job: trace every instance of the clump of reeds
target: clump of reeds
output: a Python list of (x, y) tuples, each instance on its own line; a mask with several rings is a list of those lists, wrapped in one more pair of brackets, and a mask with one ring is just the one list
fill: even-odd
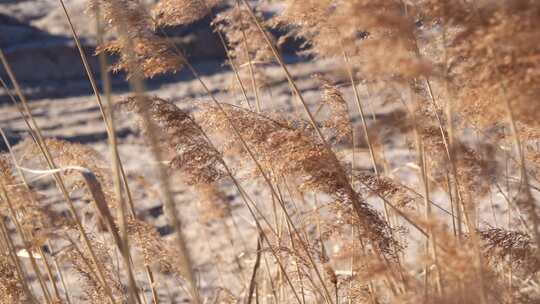
[[(220, 189), (220, 182), (226, 178), (228, 174), (221, 154), (214, 146), (202, 128), (189, 113), (180, 109), (173, 103), (157, 97), (145, 99), (147, 104), (143, 105), (149, 110), (152, 119), (158, 127), (163, 128), (162, 139), (165, 149), (170, 150), (169, 168), (172, 173), (179, 173), (183, 182), (191, 186), (197, 192), (202, 223), (208, 223), (229, 217), (231, 212), (226, 196)], [(156, 253), (156, 249), (160, 248), (158, 238), (152, 237), (152, 233), (146, 233), (147, 237), (136, 238), (137, 242), (143, 245), (148, 264), (156, 254), (149, 254), (148, 251)], [(119, 104), (125, 109), (140, 114), (140, 105), (131, 97)], [(146, 229), (139, 224), (133, 223), (134, 232)], [(163, 249), (161, 256), (168, 257), (174, 256)], [(174, 265), (169, 262), (164, 268), (173, 269)], [(164, 260), (159, 264), (164, 265), (168, 261)], [(155, 244), (150, 246), (144, 243)]]
[[(230, 105), (222, 105), (223, 112), (212, 105), (202, 109), (199, 120), (209, 131), (225, 137), (234, 135), (233, 127), (239, 130), (238, 137), (243, 139), (256, 156), (257, 160), (266, 172), (272, 172), (272, 179), (278, 181), (283, 176), (297, 179), (298, 189), (302, 191), (319, 192), (329, 195), (340, 201), (346, 206), (348, 213), (357, 212), (357, 223), (361, 228), (361, 234), (373, 243), (377, 249), (388, 253), (393, 245), (388, 226), (376, 211), (363, 202), (359, 202), (358, 210), (354, 210), (353, 206), (358, 200), (362, 200), (359, 194), (351, 191), (347, 177), (336, 163), (335, 157), (318, 142), (313, 131), (307, 122), (277, 114), (265, 116), (245, 109)], [(247, 153), (234, 149), (235, 153)], [(237, 143), (228, 146), (238, 147)]]
[[(137, 114), (159, 166), (161, 193), (167, 212), (178, 232), (176, 244), (164, 239), (150, 222), (144, 221), (140, 198), (132, 195), (133, 176), (123, 171), (121, 154), (111, 165), (89, 146), (43, 137), (1, 51), (0, 56), (21, 103), (19, 108), (32, 137), (0, 157), (0, 274), (0, 303), (17, 303), (22, 301), (116, 303), (161, 302), (173, 276), (190, 285), (182, 290), (195, 303), (387, 303), (538, 303), (540, 259), (540, 216), (538, 212), (539, 129), (540, 5), (533, 0), (474, 1), (400, 0), (296, 0), (274, 1), (282, 7), (270, 18), (259, 12), (264, 5), (256, 1), (162, 0), (146, 5), (136, 0), (90, 0), (90, 9), (101, 12), (113, 39), (97, 47), (96, 53), (118, 55), (111, 70), (127, 72), (136, 94), (116, 103), (123, 109)], [(229, 67), (246, 103), (235, 106), (236, 90), (217, 96), (184, 53), (162, 30), (166, 27), (188, 27), (204, 19), (222, 42)], [(208, 102), (186, 103), (181, 108), (164, 98), (144, 96), (143, 78), (178, 71), (184, 66), (204, 89)], [(278, 45), (291, 38), (304, 40), (300, 52), (307, 63), (317, 65), (320, 59), (328, 60), (336, 69), (310, 78), (321, 97), (308, 99), (280, 53)], [(264, 110), (273, 102), (260, 92), (268, 65), (281, 67), (291, 91), (291, 103), (299, 102), (307, 115)], [(226, 238), (227, 249), (216, 252), (212, 239), (206, 240), (213, 261), (196, 269), (189, 255), (193, 240), (183, 242), (181, 228), (199, 221), (196, 238)], [(26, 174), (52, 176), (72, 212), (68, 215), (53, 209), (35, 190)], [(175, 184), (186, 186), (199, 210), (199, 218), (180, 223), (169, 184), (173, 177)], [(63, 277), (76, 274), (83, 291), (72, 295)], [(82, 190), (84, 201), (94, 201), (95, 209), (73, 204)], [(115, 134), (111, 115), (104, 118), (110, 138)], [(271, 26), (288, 32), (274, 39)], [(97, 218), (103, 229), (96, 229), (90, 218)], [(231, 206), (231, 201), (240, 202), (238, 214)], [(237, 225), (239, 215), (249, 227)], [(258, 104), (255, 109), (250, 103), (250, 93)], [(236, 262), (232, 270), (227, 260)], [(34, 168), (43, 163), (48, 169)]]

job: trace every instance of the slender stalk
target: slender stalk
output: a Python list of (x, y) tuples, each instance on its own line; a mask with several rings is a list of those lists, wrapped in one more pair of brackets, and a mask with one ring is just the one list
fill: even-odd
[[(141, 114), (147, 137), (150, 143), (150, 149), (155, 160), (155, 171), (157, 172), (160, 188), (163, 196), (165, 211), (173, 228), (176, 232), (175, 242), (179, 252), (181, 268), (185, 271), (184, 275), (188, 284), (192, 299), (195, 304), (200, 304), (201, 301), (192, 265), (192, 259), (188, 250), (181, 223), (171, 189), (169, 179), (165, 169), (162, 164), (162, 154), (159, 143), (157, 133), (157, 128), (151, 119), (149, 111), (145, 105), (144, 93), (145, 91), (143, 77), (135, 65), (135, 57), (133, 43), (129, 36), (128, 22), (124, 19), (127, 17), (120, 14), (117, 30), (124, 47), (122, 51), (127, 55), (129, 68), (137, 73), (128, 79), (136, 98), (142, 110)], [(118, 5), (118, 0), (114, 0), (113, 4)], [(126, 243), (127, 237), (124, 241)]]
[(360, 115), (365, 138), (367, 143), (370, 155), (370, 159), (372, 164), (372, 168), (377, 176), (380, 174), (377, 167), (374, 149), (372, 145), (368, 130), (367, 123), (365, 117), (364, 110), (361, 101), (360, 96), (354, 77), (349, 57), (345, 51), (343, 46), (341, 46), (345, 65), (347, 72), (354, 94), (357, 107)]
[(262, 248), (261, 236), (259, 232), (257, 239), (256, 256), (256, 257), (252, 270), (252, 272), (249, 286), (248, 291), (247, 300), (247, 304), (251, 304), (255, 290), (256, 289), (258, 284), (257, 281), (257, 273), (260, 267), (262, 252), (261, 250)]
[[(42, 258), (45, 269), (50, 282), (53, 288), (54, 294), (57, 300), (61, 299), (58, 287), (56, 283), (56, 281), (47, 257), (42, 247), (41, 246), (37, 249), (39, 254)], [(55, 300), (54, 297), (53, 300)]]
[(138, 288), (134, 278), (131, 260), (129, 252), (129, 246), (127, 229), (126, 224), (126, 215), (125, 204), (121, 188), (120, 163), (117, 147), (116, 138), (112, 113), (110, 94), (107, 95), (108, 106), (106, 115), (103, 111), (103, 107), (97, 85), (83, 49), (63, 0), (59, 0), (67, 21), (68, 21), (73, 37), (79, 51), (81, 59), (95, 95), (98, 104), (101, 110), (102, 116), (105, 122), (110, 145), (110, 149), (113, 161), (113, 169), (115, 196), (120, 208), (118, 208), (118, 215), (120, 230), (123, 239), (121, 251), (125, 266), (128, 274), (129, 292), (128, 302), (132, 304), (135, 300), (140, 303), (138, 296)]
[(514, 143), (519, 162), (520, 181), (518, 185), (518, 195), (523, 194), (524, 196), (522, 200), (526, 206), (527, 211), (532, 224), (533, 235), (537, 246), (540, 248), (540, 219), (538, 215), (534, 197), (532, 196), (529, 185), (529, 181), (526, 166), (525, 157), (520, 139), (511, 105), (509, 100), (505, 98), (505, 106), (510, 127), (512, 139)]
[[(431, 205), (429, 202), (429, 196), (430, 194), (428, 176), (428, 168), (427, 161), (425, 155), (425, 149), (424, 145), (422, 141), (417, 134), (416, 136), (419, 155), (419, 162), (421, 170), (421, 178), (422, 186), (424, 193), (424, 205), (425, 219), (428, 224), (428, 232), (429, 236), (426, 242), (426, 248), (432, 257), (435, 268), (435, 279), (437, 291), (439, 295), (442, 295), (442, 286), (436, 248), (436, 243), (435, 234), (428, 221), (434, 221)], [(428, 267), (426, 267), (426, 278), (428, 273)]]
[[(258, 112), (261, 112), (262, 110), (258, 87), (257, 88), (257, 83), (255, 78), (254, 69), (253, 63), (250, 54), (250, 47), (248, 41), (248, 40), (244, 27), (241, 27), (242, 36), (246, 57), (247, 59), (248, 57), (248, 64), (252, 86), (254, 93), (256, 101), (256, 107)], [(237, 0), (236, 5), (239, 10), (241, 9), (240, 5), (241, 5), (239, 0)]]

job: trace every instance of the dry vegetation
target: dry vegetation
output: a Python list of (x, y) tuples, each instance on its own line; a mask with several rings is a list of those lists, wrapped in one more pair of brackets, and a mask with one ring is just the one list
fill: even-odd
[[(88, 12), (103, 22), (100, 36), (117, 37), (98, 46), (104, 92), (94, 91), (109, 135), (110, 164), (88, 146), (43, 137), (12, 72), (2, 83), (13, 89), (13, 99), (28, 125), (29, 138), (0, 157), (0, 303), (165, 303), (166, 278), (175, 282), (192, 303), (536, 303), (540, 301), (540, 215), (538, 209), (540, 141), (540, 2), (531, 0), (469, 1), (417, 0), (295, 0), (271, 1), (284, 7), (274, 17), (263, 19), (253, 1), (161, 0), (150, 6), (136, 0), (90, 0)], [(119, 112), (133, 112), (155, 158), (154, 167), (140, 169), (154, 172), (164, 207), (175, 236), (165, 239), (137, 214), (137, 197), (130, 192), (131, 183), (118, 156), (114, 119)], [(203, 289), (198, 285), (201, 279), (182, 228), (185, 224), (171, 191), (171, 175), (196, 193), (202, 226), (218, 225), (231, 247), (246, 246), (242, 255), (230, 251), (237, 266), (236, 281), (215, 280)], [(163, 32), (165, 27), (191, 24), (208, 15), (228, 54), (226, 62), (234, 73), (234, 88), (229, 94), (243, 100), (242, 107), (216, 97), (188, 60)], [(194, 111), (181, 110), (173, 102), (145, 94), (144, 78), (187, 68), (207, 92), (209, 100), (193, 104)], [(304, 40), (302, 54), (307, 60), (334, 59), (336, 74), (314, 76), (322, 97), (315, 103), (304, 98), (280, 53), (280, 44), (291, 38)], [(281, 66), (290, 87), (290, 99), (305, 112), (285, 113), (265, 110), (265, 66)], [(70, 212), (61, 214), (41, 202), (47, 199), (37, 192), (28, 176), (36, 173), (54, 180)], [(125, 71), (134, 91), (131, 97), (120, 99), (111, 95), (106, 71)], [(359, 88), (393, 106), (396, 114), (386, 118), (370, 114)], [(238, 227), (227, 194), (232, 192), (249, 214), (254, 227), (250, 232)], [(406, 141), (410, 162), (397, 164), (391, 158), (390, 137)], [(504, 202), (497, 223), (486, 210), (495, 195)], [(75, 299), (68, 285), (81, 284), (84, 294)], [(255, 182), (263, 195), (254, 197), (245, 184)], [(407, 167), (412, 176), (402, 180), (396, 169)], [(275, 27), (288, 35), (277, 40), (270, 34)], [(109, 66), (104, 53), (116, 53), (118, 60)], [(66, 273), (77, 274), (79, 282), (65, 282)], [(222, 261), (216, 258), (210, 267), (220, 269)], [(0, 52), (4, 69), (9, 72), (9, 64)], [(353, 100), (341, 92), (351, 88)], [(95, 83), (92, 71), (88, 70), (89, 80)], [(358, 157), (362, 149), (369, 158)], [(80, 199), (90, 204), (74, 204)]]

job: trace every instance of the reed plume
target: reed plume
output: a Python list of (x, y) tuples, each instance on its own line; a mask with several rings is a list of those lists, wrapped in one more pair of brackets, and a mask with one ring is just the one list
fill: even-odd
[[(316, 139), (314, 132), (310, 130), (307, 122), (297, 119), (287, 118), (281, 115), (272, 115), (264, 116), (244, 109), (229, 105), (223, 105), (224, 113), (210, 105), (202, 109), (198, 119), (209, 132), (227, 137), (233, 135), (232, 124), (238, 129), (242, 137), (257, 156), (259, 161), (267, 172), (275, 172), (278, 176), (273, 176), (273, 180), (279, 180), (279, 176), (288, 176), (298, 180), (299, 189), (304, 191), (325, 193), (342, 202), (350, 212), (353, 212), (353, 202), (359, 198), (359, 193), (351, 193), (347, 178), (335, 165), (335, 158)], [(370, 240), (380, 250), (390, 254), (390, 249), (394, 244), (386, 222), (366, 203), (362, 201), (359, 206), (361, 214), (357, 214), (362, 236)], [(225, 114), (231, 119), (231, 123), (226, 119)]]
[[(0, 156), (0, 183), (6, 190), (6, 195), (8, 195), (22, 228), (29, 232), (32, 238), (31, 243), (34, 246), (41, 246), (47, 237), (48, 232), (52, 232), (58, 223), (55, 221), (55, 217), (48, 207), (39, 203), (39, 195), (30, 188), (25, 187), (20, 178), (15, 176), (11, 165), (6, 156)], [(5, 206), (0, 209), (0, 213), (8, 217), (10, 213), (8, 208)]]
[[(257, 102), (257, 108), (261, 108), (260, 101), (259, 90), (269, 82), (270, 78), (265, 68), (270, 64), (274, 63), (274, 56), (270, 48), (266, 43), (264, 36), (253, 21), (247, 9), (237, 3), (218, 13), (212, 21), (212, 25), (215, 31), (222, 33), (226, 41), (227, 47), (227, 52), (230, 59), (229, 65), (236, 69), (241, 83), (244, 88), (239, 88), (238, 81), (233, 83), (232, 89), (252, 90)], [(272, 34), (267, 31), (264, 33), (273, 40), (274, 38)], [(258, 22), (264, 22), (263, 18), (257, 14)], [(239, 92), (241, 90), (236, 90), (235, 93)], [(248, 83), (252, 85), (247, 86)]]
[[(221, 155), (211, 144), (200, 127), (189, 114), (181, 110), (172, 103), (157, 97), (147, 98), (144, 106), (148, 108), (154, 121), (165, 130), (164, 137), (162, 142), (166, 143), (166, 147), (172, 150), (174, 154), (169, 162), (171, 168), (180, 170), (187, 176), (187, 180), (189, 184), (210, 183), (215, 182), (226, 176), (221, 163)], [(140, 113), (140, 105), (136, 102), (134, 98), (128, 98), (123, 104), (128, 110)]]
[[(83, 291), (90, 303), (109, 303), (110, 299), (105, 291), (94, 266), (91, 261), (89, 254), (87, 250), (72, 243), (71, 247), (61, 253), (60, 258), (61, 259), (72, 266), (72, 270), (77, 274), (83, 286)], [(109, 286), (112, 291), (113, 296), (116, 301), (124, 301), (127, 295), (121, 282), (117, 279), (118, 277), (115, 273), (114, 266), (112, 262), (111, 249), (107, 244), (97, 240), (94, 235), (92, 241), (92, 247), (95, 251), (102, 265), (105, 265), (104, 274), (106, 281), (105, 283)]]
[(152, 9), (152, 14), (158, 26), (169, 26), (188, 25), (201, 19), (207, 16), (210, 10), (214, 7), (220, 4), (221, 0), (160, 0)]
[(270, 49), (264, 42), (264, 38), (257, 28), (244, 8), (236, 5), (216, 15), (213, 23), (216, 29), (225, 33), (229, 47), (230, 47), (229, 53), (235, 61), (236, 65), (240, 67), (246, 67), (251, 62), (258, 65), (273, 62), (273, 55)]
[[(110, 207), (114, 208), (116, 205), (116, 201), (111, 178), (110, 171), (107, 164), (102, 161), (102, 156), (97, 151), (90, 147), (81, 144), (69, 142), (64, 140), (50, 139), (46, 139), (45, 142), (58, 166), (61, 167), (80, 166), (89, 170), (94, 174), (104, 190), (106, 200)], [(72, 191), (79, 190), (84, 190), (86, 195), (91, 195), (87, 191), (84, 180), (81, 176), (79, 172), (72, 170), (67, 170), (64, 174), (71, 183), (71, 187)], [(40, 156), (40, 151), (31, 142), (27, 141), (20, 144), (21, 148), (29, 152), (25, 157), (27, 161), (34, 160)]]
[[(538, 129), (536, 115), (538, 103), (532, 101), (537, 99), (538, 95), (535, 84), (539, 83), (538, 72), (538, 63), (535, 59), (540, 53), (539, 47), (535, 44), (539, 37), (540, 31), (534, 24), (540, 13), (540, 6), (535, 1), (501, 1), (496, 3), (487, 1), (472, 3), (465, 2), (447, 3), (439, 1), (427, 1), (422, 8), (426, 10), (425, 14), (435, 20), (442, 20), (446, 36), (447, 62), (444, 63), (447, 70), (449, 84), (455, 96), (454, 101), (458, 110), (473, 123), (482, 128), (498, 127), (506, 116), (505, 100), (509, 101), (520, 132), (525, 137), (527, 127)], [(473, 62), (462, 58), (476, 58)], [(498, 47), (503, 44), (507, 47)]]
[(364, 172), (360, 172), (354, 175), (359, 184), (357, 188), (364, 189), (373, 196), (387, 200), (397, 207), (403, 208), (408, 207), (413, 207), (412, 205), (417, 199), (411, 194), (409, 190), (399, 183), (387, 177), (381, 176), (377, 176), (371, 173)]
[(540, 269), (540, 262), (537, 253), (534, 251), (538, 250), (531, 239), (530, 235), (522, 231), (512, 231), (499, 228), (491, 228), (479, 232), (481, 237), (481, 238), (485, 240), (485, 250), (487, 255), (495, 262), (507, 263), (519, 271), (523, 271), (531, 273), (537, 273)]
[(354, 68), (358, 69), (359, 77), (370, 79), (383, 79), (387, 80), (404, 78), (409, 79), (416, 76), (430, 73), (430, 63), (418, 56), (413, 44), (415, 28), (413, 16), (403, 13), (404, 5), (399, 1), (390, 0), (378, 1), (365, 0), (343, 1), (310, 1), (288, 0), (284, 12), (276, 18), (275, 23), (292, 29), (294, 34), (304, 38), (307, 42), (305, 52), (320, 57), (342, 58), (346, 56), (351, 58)]
[(128, 46), (127, 42), (122, 39), (116, 39), (98, 47), (96, 51), (97, 54), (105, 52), (119, 55), (119, 60), (112, 66), (112, 70), (117, 72), (123, 70), (127, 72), (129, 77), (138, 72), (147, 77), (151, 77), (168, 72), (175, 72), (181, 69), (184, 64), (183, 57), (175, 53), (171, 48), (171, 44), (164, 38), (159, 36), (156, 32), (153, 20), (145, 8), (139, 1), (133, 0), (106, 1), (102, 0), (93, 0), (89, 2), (92, 11), (99, 7), (103, 13), (103, 18), (110, 27), (117, 30), (119, 26), (125, 26), (129, 31), (128, 35), (133, 46), (134, 57), (133, 58), (133, 63), (127, 53), (122, 51)]
[(317, 75), (315, 76), (321, 84), (322, 88), (322, 105), (329, 107), (330, 113), (324, 123), (324, 128), (331, 131), (330, 138), (333, 138), (335, 143), (348, 142), (352, 143), (353, 131), (352, 123), (350, 118), (348, 106), (344, 96), (337, 86), (331, 83), (332, 82), (321, 75)]
[(159, 271), (166, 274), (174, 274), (180, 278), (184, 278), (185, 270), (178, 266), (180, 265), (177, 255), (172, 244), (162, 239), (157, 231), (154, 227), (143, 221), (131, 218), (128, 219), (127, 228), (128, 232), (133, 241), (135, 246), (142, 254), (145, 266), (156, 266)]

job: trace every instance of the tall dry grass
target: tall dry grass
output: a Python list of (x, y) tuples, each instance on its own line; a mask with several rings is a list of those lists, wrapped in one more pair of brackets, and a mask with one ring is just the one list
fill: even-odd
[[(413, 0), (295, 0), (271, 1), (283, 8), (266, 20), (258, 10), (268, 1), (162, 0), (150, 5), (134, 0), (90, 0), (88, 13), (96, 17), (102, 80), (105, 104), (67, 8), (61, 0), (107, 130), (112, 161), (108, 163), (89, 146), (44, 137), (10, 65), (1, 51), (0, 58), (9, 78), (0, 80), (28, 128), (29, 138), (13, 148), (0, 128), (10, 152), (0, 157), (0, 303), (166, 303), (171, 289), (195, 303), (530, 303), (539, 302), (540, 220), (538, 211), (539, 117), (540, 2), (531, 0), (469, 1)], [(155, 193), (151, 180), (140, 184), (144, 196), (134, 194), (133, 181), (124, 169), (115, 134), (114, 111), (134, 113), (154, 158), (155, 168), (139, 168), (157, 175), (155, 184), (174, 233), (173, 238), (164, 238), (140, 213), (137, 202)], [(212, 18), (210, 25), (222, 41), (238, 90), (225, 92), (232, 99), (220, 101), (181, 49), (165, 33), (165, 27), (189, 25), (204, 18)], [(146, 95), (143, 79), (184, 69), (191, 73), (208, 96), (208, 101), (194, 103), (190, 112), (161, 97)], [(278, 48), (291, 37), (303, 40), (300, 55), (315, 66), (322, 59), (331, 61), (335, 70), (312, 78), (321, 94), (319, 100), (307, 100)], [(265, 91), (266, 68), (279, 66), (290, 89), (289, 97), (304, 112), (286, 113), (274, 111)], [(45, 203), (48, 199), (33, 186), (35, 174), (53, 178), (70, 213), (63, 213)], [(197, 219), (185, 218), (172, 191), (172, 177), (195, 194)], [(125, 71), (134, 95), (120, 100), (112, 96), (108, 71)], [(212, 251), (209, 265), (196, 265), (201, 242)], [(216, 225), (226, 245), (219, 250), (207, 239)], [(199, 243), (185, 236), (186, 223), (197, 221)], [(238, 225), (239, 213), (249, 214), (250, 229)], [(393, 113), (380, 116), (369, 100)], [(117, 61), (109, 65), (104, 54), (116, 54)], [(288, 34), (283, 37), (272, 37), (275, 27)], [(240, 107), (231, 102), (237, 94), (243, 100)], [(397, 150), (407, 154), (406, 159), (393, 156)], [(240, 205), (232, 207), (230, 193)], [(205, 266), (216, 272), (203, 272)]]

